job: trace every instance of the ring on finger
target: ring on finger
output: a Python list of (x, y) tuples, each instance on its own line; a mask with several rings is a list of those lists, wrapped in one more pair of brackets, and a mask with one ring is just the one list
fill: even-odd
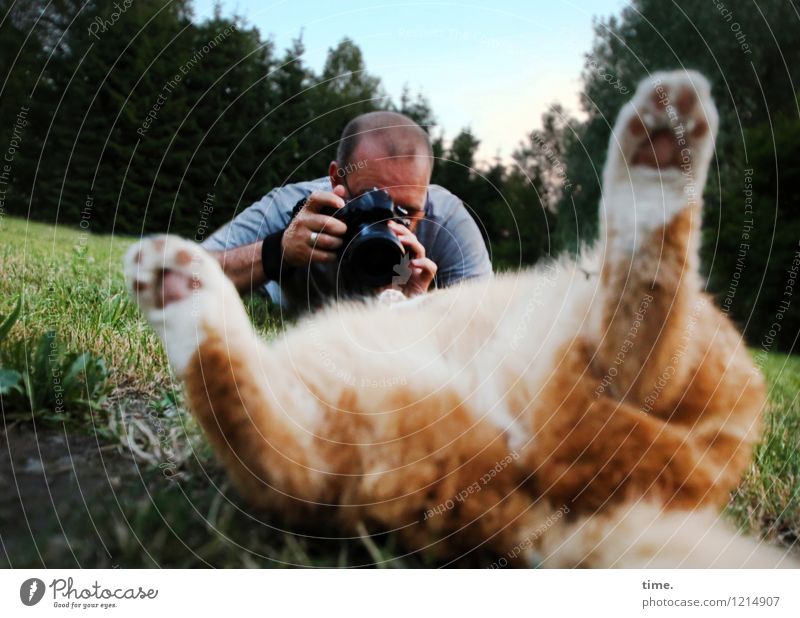
[(310, 240), (310, 245), (313, 246), (315, 245), (319, 237), (318, 233), (312, 231), (310, 235), (309, 242)]

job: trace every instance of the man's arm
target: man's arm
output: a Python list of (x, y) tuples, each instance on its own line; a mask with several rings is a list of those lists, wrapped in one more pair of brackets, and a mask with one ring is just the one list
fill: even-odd
[(345, 223), (320, 212), (327, 207), (341, 208), (344, 204), (342, 197), (343, 188), (337, 187), (333, 192), (315, 191), (308, 197), (304, 206), (290, 222), (287, 228), (273, 232), (261, 240), (224, 250), (216, 250), (212, 247), (206, 248), (219, 262), (224, 272), (232, 281), (240, 293), (248, 292), (271, 280), (278, 281), (284, 268), (307, 265), (312, 262), (330, 262), (336, 259), (336, 250), (342, 245), (341, 237), (346, 231)]
[(263, 285), (268, 279), (264, 271), (262, 261), (263, 239), (254, 243), (222, 251), (209, 251), (219, 262), (224, 272), (233, 283), (240, 293), (248, 292)]

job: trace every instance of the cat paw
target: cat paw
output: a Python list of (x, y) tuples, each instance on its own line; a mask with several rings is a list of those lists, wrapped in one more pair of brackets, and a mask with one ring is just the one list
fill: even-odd
[(603, 197), (601, 203), (605, 229), (613, 233), (616, 244), (625, 250), (636, 250), (652, 231), (661, 228), (687, 207), (700, 204), (713, 151), (719, 117), (711, 97), (710, 85), (702, 75), (693, 71), (675, 71), (655, 74), (640, 83), (632, 99), (620, 112), (610, 142), (603, 179)]
[(224, 300), (236, 292), (216, 260), (198, 245), (174, 236), (156, 236), (144, 239), (130, 247), (124, 258), (124, 271), (127, 287), (145, 317), (162, 338), (172, 365), (179, 373), (183, 370), (201, 340), (205, 338), (207, 325), (223, 321)]
[(696, 71), (675, 71), (654, 74), (640, 83), (633, 98), (621, 111), (616, 122), (608, 159), (616, 176), (628, 176), (633, 168), (644, 168), (657, 171), (662, 177), (673, 172), (685, 181), (694, 181), (702, 189), (713, 152), (713, 144), (718, 124), (718, 115), (712, 99), (709, 82)]
[(197, 245), (174, 236), (157, 236), (144, 239), (130, 247), (124, 258), (125, 279), (131, 296), (136, 300), (145, 315), (161, 310), (170, 305), (188, 299), (193, 293), (198, 292), (212, 280), (216, 274), (221, 274), (215, 260)]

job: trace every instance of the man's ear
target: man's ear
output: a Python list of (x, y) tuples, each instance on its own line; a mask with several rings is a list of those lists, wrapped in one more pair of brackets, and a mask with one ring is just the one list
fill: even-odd
[(329, 165), (329, 177), (332, 187), (343, 185), (343, 174), (341, 169), (336, 161), (331, 161)]

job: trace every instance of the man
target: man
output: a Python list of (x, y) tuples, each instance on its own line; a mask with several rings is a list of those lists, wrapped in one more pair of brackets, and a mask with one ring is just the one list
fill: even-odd
[(273, 190), (207, 239), (203, 246), (216, 256), (228, 276), (241, 292), (264, 287), (273, 301), (296, 308), (314, 308), (333, 296), (347, 295), (350, 290), (340, 289), (336, 259), (346, 228), (345, 223), (322, 212), (330, 208), (342, 208), (346, 202), (376, 188), (385, 190), (396, 204), (408, 212), (409, 227), (390, 221), (390, 228), (413, 257), (407, 264), (400, 266), (392, 287), (409, 297), (427, 292), (435, 282), (437, 287), (444, 287), (469, 278), (491, 275), (489, 257), (477, 226), (458, 198), (441, 187), (430, 185), (433, 157), (429, 137), (421, 127), (404, 115), (393, 112), (372, 112), (356, 117), (345, 126), (338, 148), (336, 161), (330, 163), (327, 178), (289, 185)]

